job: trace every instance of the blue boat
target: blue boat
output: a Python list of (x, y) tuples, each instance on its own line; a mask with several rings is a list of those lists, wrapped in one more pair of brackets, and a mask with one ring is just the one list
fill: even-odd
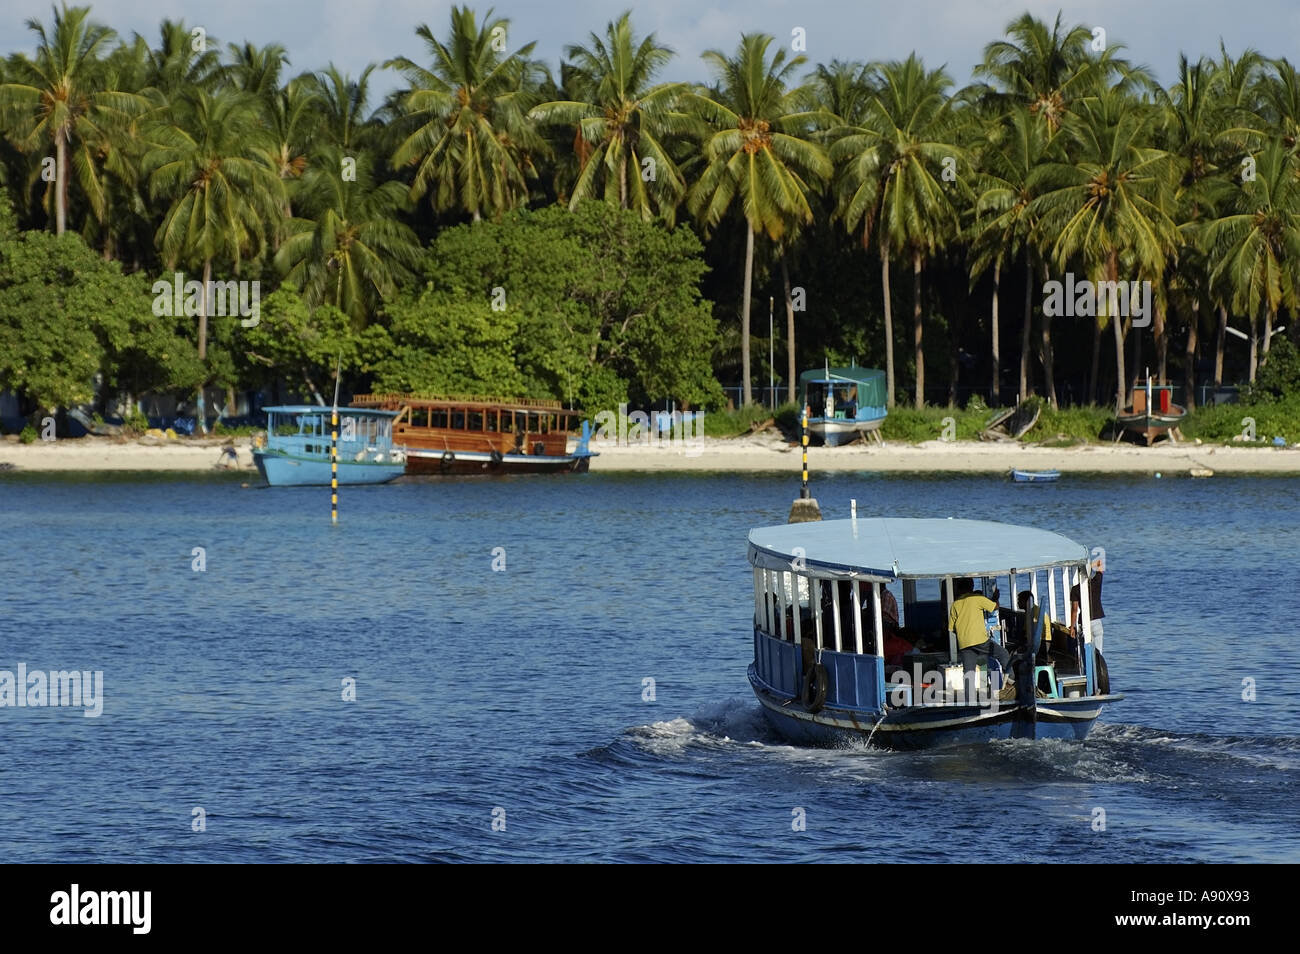
[(837, 446), (849, 443), (861, 436), (868, 436), (880, 442), (879, 430), (887, 415), (885, 373), (878, 369), (850, 367), (827, 368), (807, 371), (800, 375), (801, 406), (808, 408), (808, 433), (827, 446)]
[[(257, 469), (271, 486), (331, 485), (331, 408), (315, 405), (267, 407), (268, 424), (265, 442), (252, 450)], [(403, 474), (406, 466), (405, 453), (393, 445), (392, 423), (397, 412), (340, 407), (337, 412), (339, 417), (337, 477), (339, 485), (376, 484), (388, 482)]]
[[(1084, 740), (1105, 705), (1124, 697), (1110, 692), (1109, 674), (1089, 635), (1089, 586), (1081, 586), (1082, 637), (1075, 638), (1063, 624), (1071, 586), (1087, 571), (1089, 549), (1054, 532), (985, 521), (957, 519), (851, 519), (757, 528), (748, 535), (748, 556), (754, 580), (753, 660), (747, 676), (766, 717), (779, 733), (797, 743), (838, 744), (853, 740), (891, 749), (917, 749), (1011, 738)], [(1012, 667), (1004, 674), (994, 660), (966, 674), (959, 660), (955, 633), (948, 631), (948, 608), (962, 580), (1000, 605), (985, 616), (990, 638), (1008, 650)], [(1001, 606), (997, 583), (1006, 584), (1013, 606)]]
[(1060, 476), (1060, 471), (1053, 469), (1038, 471), (1031, 471), (1016, 469), (1012, 469), (1011, 474), (1013, 481), (1018, 482), (1038, 483), (1047, 482), (1055, 482)]

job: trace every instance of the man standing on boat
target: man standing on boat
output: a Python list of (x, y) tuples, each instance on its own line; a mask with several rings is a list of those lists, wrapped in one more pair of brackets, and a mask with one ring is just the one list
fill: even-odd
[(959, 659), (967, 676), (976, 670), (981, 661), (987, 665), (990, 657), (996, 659), (1004, 673), (1009, 671), (1010, 657), (1006, 649), (990, 638), (984, 613), (998, 611), (998, 590), (994, 590), (992, 600), (974, 591), (974, 581), (970, 578), (960, 578), (954, 581), (954, 600), (949, 611), (948, 630), (956, 634)]
[[(1089, 632), (1092, 644), (1098, 652), (1102, 652), (1103, 630), (1102, 619), (1104, 615), (1101, 599), (1102, 585), (1105, 568), (1104, 556), (1099, 556), (1088, 564), (1090, 603), (1090, 625)], [(1071, 610), (1070, 630), (1077, 632), (1080, 613), (1080, 586), (1077, 582), (1070, 590)]]

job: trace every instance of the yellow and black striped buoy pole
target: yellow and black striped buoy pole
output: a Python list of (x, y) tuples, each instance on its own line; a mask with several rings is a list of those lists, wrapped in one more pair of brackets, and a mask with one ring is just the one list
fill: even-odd
[(815, 498), (811, 498), (808, 485), (808, 408), (805, 403), (801, 417), (802, 479), (800, 497), (793, 502), (787, 523), (814, 522), (822, 519), (818, 503)]
[(338, 452), (337, 442), (338, 434), (338, 411), (336, 403), (332, 411), (331, 424), (331, 514), (332, 524), (337, 524), (338, 516), (338, 482), (337, 478)]

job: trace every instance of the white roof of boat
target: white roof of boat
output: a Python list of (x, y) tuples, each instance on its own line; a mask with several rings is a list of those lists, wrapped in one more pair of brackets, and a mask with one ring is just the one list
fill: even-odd
[(1085, 564), (1090, 554), (1086, 547), (1056, 532), (989, 521), (951, 518), (854, 518), (792, 524), (753, 529), (749, 536), (748, 558), (753, 565), (764, 569), (790, 570), (795, 560), (819, 576), (844, 577), (923, 578), (1004, 574), (1012, 569), (1025, 570)]

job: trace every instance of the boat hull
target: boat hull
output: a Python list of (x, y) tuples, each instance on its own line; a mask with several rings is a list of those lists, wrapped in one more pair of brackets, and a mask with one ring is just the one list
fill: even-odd
[(1155, 413), (1127, 413), (1116, 416), (1118, 428), (1141, 436), (1148, 446), (1161, 436), (1169, 437), (1171, 431), (1179, 426), (1185, 415), (1175, 405), (1175, 410), (1169, 414)]
[(465, 451), (413, 450), (408, 448), (406, 470), (408, 474), (422, 476), (545, 473), (582, 473), (589, 469), (590, 455), (567, 454), (562, 456), (532, 455), (479, 451)]
[(1060, 475), (1059, 471), (1026, 471), (1014, 469), (1012, 475), (1014, 481), (1024, 483), (1038, 483), (1053, 482), (1057, 480)]
[(1000, 701), (995, 708), (955, 705), (918, 706), (885, 710), (884, 714), (826, 707), (813, 714), (798, 701), (784, 698), (769, 691), (759, 681), (751, 665), (749, 675), (751, 685), (769, 723), (782, 737), (799, 744), (834, 745), (870, 742), (873, 746), (897, 750), (915, 750), (981, 743), (1001, 739), (1056, 739), (1078, 741), (1085, 739), (1106, 703), (1124, 698), (1119, 694), (1062, 699), (1039, 699), (1034, 707), (1020, 706), (1013, 700)]
[(850, 443), (865, 434), (879, 430), (885, 418), (880, 418), (864, 421), (817, 418), (810, 418), (808, 425), (809, 434), (826, 446), (839, 446)]
[[(270, 486), (330, 486), (332, 477), (330, 461), (326, 460), (303, 458), (258, 449), (253, 452), (254, 461), (259, 472)], [(401, 476), (405, 471), (406, 464), (402, 462), (345, 461), (338, 461), (338, 485), (382, 484)]]

